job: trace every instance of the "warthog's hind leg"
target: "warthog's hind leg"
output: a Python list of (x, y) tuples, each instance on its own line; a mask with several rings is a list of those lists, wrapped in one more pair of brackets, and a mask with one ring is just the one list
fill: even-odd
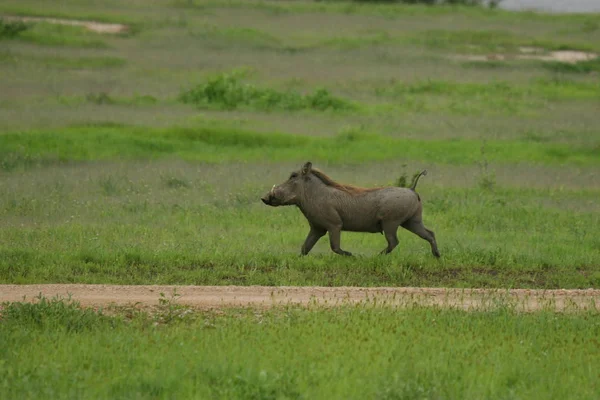
[(386, 222), (383, 225), (383, 231), (388, 244), (386, 248), (382, 250), (380, 254), (387, 254), (393, 251), (396, 246), (397, 246), (399, 242), (397, 236), (397, 230), (400, 224), (396, 223)]
[(423, 224), (421, 219), (412, 219), (402, 224), (402, 227), (412, 232), (430, 243), (432, 251), (432, 254), (436, 257), (440, 257), (440, 254), (437, 245), (434, 232), (426, 228)]

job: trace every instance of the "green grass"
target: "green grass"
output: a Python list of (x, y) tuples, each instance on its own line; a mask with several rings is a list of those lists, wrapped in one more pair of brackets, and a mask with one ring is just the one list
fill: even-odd
[[(358, 256), (347, 259), (331, 253), (325, 237), (308, 257), (299, 257), (299, 250), (309, 228), (298, 209), (290, 208), (269, 208), (258, 200), (274, 184), (282, 181), (301, 164), (254, 163), (213, 165), (189, 163), (145, 161), (140, 163), (80, 163), (5, 174), (5, 189), (0, 197), (0, 283), (64, 282), (143, 284), (158, 283), (223, 285), (228, 284), (359, 286), (415, 286), (584, 288), (600, 286), (600, 276), (596, 267), (600, 261), (599, 245), (598, 190), (527, 189), (519, 186), (509, 189), (480, 183), (487, 175), (480, 175), (472, 185), (461, 189), (449, 187), (433, 173), (421, 182), (419, 190), (424, 203), (425, 224), (436, 232), (443, 258), (436, 260), (423, 240), (403, 230), (399, 232), (401, 244), (388, 258), (376, 255), (386, 244), (382, 235), (343, 233), (342, 246)], [(383, 169), (376, 163), (349, 168), (346, 163), (339, 167), (321, 166), (334, 177), (342, 181), (373, 186), (392, 183), (400, 173), (400, 166)]]
[(569, 42), (539, 37), (530, 37), (523, 35), (500, 30), (446, 30), (434, 29), (414, 34), (411, 39), (413, 43), (445, 51), (449, 50), (474, 54), (493, 51), (498, 51), (511, 53), (518, 52), (520, 47), (535, 47), (547, 50), (570, 50), (593, 51), (598, 50), (598, 47), (585, 41), (573, 41)]
[(46, 46), (62, 46), (84, 48), (105, 48), (109, 46), (101, 39), (101, 35), (88, 31), (85, 27), (56, 24), (41, 22), (31, 23), (31, 27), (15, 36), (15, 39)]
[(260, 50), (277, 49), (281, 48), (281, 40), (277, 37), (259, 29), (243, 27), (239, 28), (233, 27), (222, 27), (212, 24), (207, 24), (200, 27), (189, 27), (190, 35), (196, 39), (202, 41), (208, 46), (214, 49), (227, 49), (231, 47), (236, 47), (249, 48), (260, 51)]
[(495, 307), (486, 312), (472, 312), (418, 308), (403, 310), (369, 307), (344, 307), (331, 310), (286, 308), (267, 311), (233, 310), (222, 313), (184, 313), (167, 300), (153, 316), (125, 308), (114, 317), (81, 309), (74, 303), (43, 299), (35, 305), (13, 303), (4, 305), (0, 325), (0, 372), (3, 376), (0, 394), (3, 398), (31, 399), (44, 395), (57, 399), (78, 397), (95, 398), (295, 398), (329, 399), (456, 398), (467, 399), (498, 398), (595, 399), (599, 389), (597, 372), (600, 367), (598, 354), (599, 316), (592, 313), (559, 314), (540, 312), (525, 315), (512, 312), (509, 307)]
[[(248, 132), (232, 128), (209, 126), (202, 128), (178, 128), (158, 129), (109, 125), (105, 126), (75, 127), (61, 130), (0, 134), (0, 168), (9, 171), (17, 168), (73, 161), (124, 159), (146, 159), (177, 158), (212, 163), (267, 160), (274, 162), (293, 160), (299, 162), (309, 158), (317, 161), (335, 164), (352, 164), (399, 159), (462, 165), (470, 165), (486, 159), (491, 162), (506, 163), (522, 162), (548, 164), (597, 165), (600, 161), (600, 147), (578, 146), (532, 140), (509, 141), (449, 140), (426, 140), (394, 138), (351, 130), (332, 137), (318, 137), (271, 133)], [(111, 97), (95, 97), (90, 100), (111, 102)]]
[[(598, 67), (596, 60), (573, 65), (525, 60), (473, 64), (455, 60), (456, 54), (516, 53), (519, 46), (600, 51), (598, 15), (516, 13), (479, 7), (372, 4), (349, 2), (237, 0), (101, 1), (3, 0), (0, 14), (83, 19), (129, 24), (128, 34), (102, 35), (74, 27), (37, 23), (27, 27), (0, 25), (0, 284), (59, 283), (475, 287), (556, 289), (600, 287), (600, 136)], [(57, 300), (39, 299), (35, 305), (16, 303), (0, 305), (0, 398), (375, 398), (379, 399), (416, 398), (597, 398), (600, 324), (598, 314), (584, 311), (515, 313), (512, 305), (496, 299), (478, 313), (413, 307), (402, 309), (358, 307), (193, 312), (164, 297), (150, 315), (128, 307), (96, 312)], [(269, 208), (259, 198), (308, 160), (340, 182), (370, 187), (397, 184), (417, 170), (430, 170), (417, 187), (423, 202), (425, 225), (435, 232), (443, 258), (434, 259), (427, 242), (404, 230), (399, 231), (400, 244), (389, 257), (377, 255), (387, 244), (382, 234), (342, 233), (342, 248), (356, 254), (351, 259), (332, 254), (325, 236), (305, 258), (298, 255), (309, 228), (300, 211), (291, 207)]]
[(579, 74), (600, 73), (600, 57), (592, 60), (584, 61), (573, 64), (557, 62), (552, 62), (544, 63), (543, 65), (545, 68), (558, 73), (575, 73)]
[(117, 68), (122, 67), (127, 63), (124, 59), (116, 57), (72, 57), (50, 56), (39, 56), (27, 54), (22, 54), (8, 51), (0, 52), (0, 63), (15, 65), (24, 64), (32, 64), (38, 66), (42, 66), (54, 69), (69, 70), (82, 69), (80, 70), (110, 68)]
[[(6, 15), (44, 17), (85, 20), (90, 20), (108, 23), (120, 23), (127, 24), (133, 27), (134, 29), (140, 25), (143, 19), (130, 14), (123, 12), (123, 3), (113, 1), (93, 2), (82, 2), (75, 0), (67, 0), (63, 1), (58, 5), (49, 3), (42, 0), (28, 0), (24, 1), (18, 0), (9, 0), (0, 4), (0, 12)], [(114, 7), (118, 5), (122, 7)]]
[(460, 83), (444, 81), (431, 80), (409, 83), (392, 80), (384, 85), (379, 85), (374, 88), (375, 96), (393, 101), (396, 108), (406, 112), (436, 113), (440, 112), (473, 116), (483, 114), (501, 114), (513, 116), (523, 114), (535, 114), (547, 107), (549, 102), (560, 102), (568, 100), (582, 101), (583, 100), (596, 101), (600, 92), (600, 85), (583, 83), (563, 78), (555, 77), (551, 79), (541, 79), (525, 84), (516, 85), (505, 82), (473, 83)]
[[(0, 282), (71, 282), (238, 284), (398, 285), (572, 288), (599, 287), (598, 220), (599, 163), (598, 86), (594, 62), (571, 65), (522, 60), (476, 66), (451, 58), (458, 53), (514, 52), (522, 45), (597, 50), (600, 39), (594, 15), (549, 15), (465, 7), (315, 2), (246, 1), (100, 2), (65, 1), (54, 7), (38, 0), (4, 1), (0, 7), (2, 14), (47, 16), (133, 23), (136, 34), (116, 37), (40, 23), (1, 43), (0, 72)], [(437, 233), (444, 259), (435, 261), (424, 241), (402, 231), (400, 248), (389, 258), (374, 256), (386, 245), (382, 235), (343, 234), (343, 246), (359, 256), (350, 260), (331, 255), (325, 238), (308, 258), (297, 256), (308, 227), (297, 209), (270, 209), (260, 203), (259, 196), (309, 159), (340, 181), (370, 186), (391, 184), (425, 167), (432, 173), (418, 187), (424, 201), (426, 224)], [(98, 39), (107, 47), (93, 47)]]

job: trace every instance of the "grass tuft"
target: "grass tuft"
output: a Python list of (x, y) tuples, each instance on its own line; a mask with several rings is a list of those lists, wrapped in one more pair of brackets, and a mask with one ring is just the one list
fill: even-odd
[(38, 332), (47, 332), (58, 331), (66, 333), (80, 333), (94, 330), (112, 321), (101, 313), (90, 309), (82, 308), (79, 303), (69, 298), (56, 297), (48, 299), (40, 294), (33, 303), (24, 303), (16, 302), (3, 304), (0, 309), (0, 324), (7, 330), (34, 330)]

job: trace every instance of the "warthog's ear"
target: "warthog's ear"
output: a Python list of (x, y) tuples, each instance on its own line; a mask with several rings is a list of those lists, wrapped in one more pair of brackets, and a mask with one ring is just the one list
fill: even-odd
[(311, 171), (312, 167), (312, 163), (309, 161), (310, 162), (306, 162), (302, 168), (302, 174), (305, 175), (309, 174)]

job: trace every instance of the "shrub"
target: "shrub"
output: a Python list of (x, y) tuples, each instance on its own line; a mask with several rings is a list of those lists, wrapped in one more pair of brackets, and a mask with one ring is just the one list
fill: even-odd
[(0, 18), (0, 39), (5, 38), (9, 38), (7, 39), (13, 38), (17, 36), (22, 32), (28, 29), (30, 27), (22, 21), (7, 21)]
[(178, 99), (184, 103), (193, 104), (201, 107), (211, 105), (230, 110), (245, 106), (252, 108), (264, 110), (276, 109), (291, 110), (311, 109), (321, 111), (330, 109), (335, 110), (352, 109), (353, 105), (348, 101), (335, 97), (325, 89), (318, 89), (313, 93), (304, 95), (292, 90), (280, 91), (274, 89), (257, 87), (251, 84), (241, 82), (237, 74), (219, 74), (198, 85), (191, 89), (181, 93)]

